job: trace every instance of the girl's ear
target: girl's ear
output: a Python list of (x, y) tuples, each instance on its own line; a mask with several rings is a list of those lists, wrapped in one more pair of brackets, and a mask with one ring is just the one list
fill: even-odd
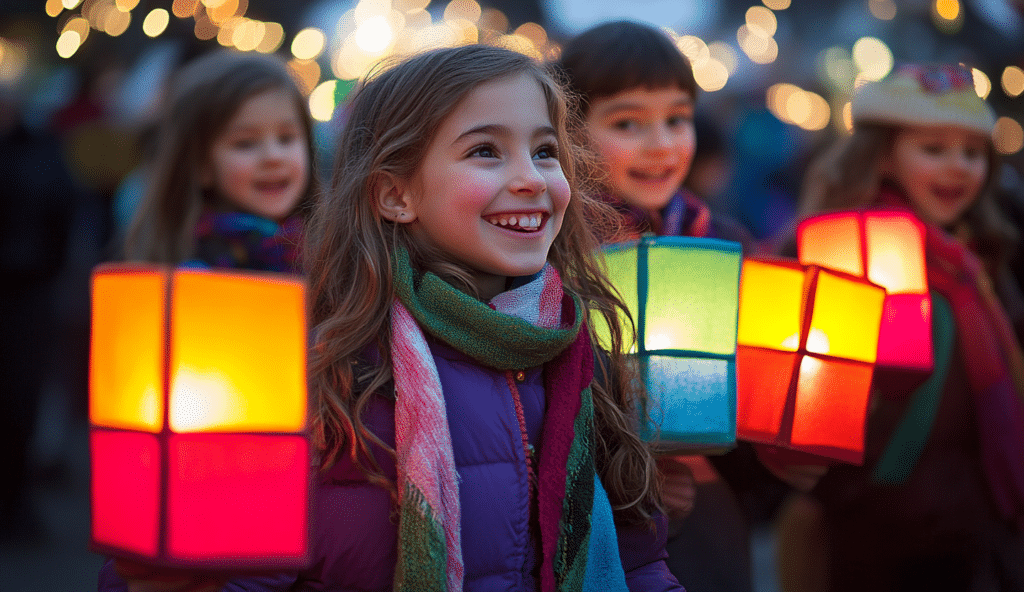
[(374, 185), (374, 194), (378, 213), (384, 218), (396, 223), (410, 223), (416, 220), (415, 204), (409, 189), (408, 183), (387, 172), (379, 173), (379, 175)]

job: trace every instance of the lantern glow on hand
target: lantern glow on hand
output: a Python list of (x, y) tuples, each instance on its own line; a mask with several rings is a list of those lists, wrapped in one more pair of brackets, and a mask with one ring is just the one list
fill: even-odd
[(309, 451), (307, 425), (305, 292), (302, 279), (282, 274), (248, 274), (133, 264), (100, 266), (93, 274), (92, 340), (90, 374), (90, 435), (92, 478), (92, 549), (162, 565), (207, 567), (295, 568), (308, 562)]

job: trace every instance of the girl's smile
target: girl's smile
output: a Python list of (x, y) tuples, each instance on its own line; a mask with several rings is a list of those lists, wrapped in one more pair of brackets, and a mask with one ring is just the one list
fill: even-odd
[(545, 212), (531, 212), (527, 213), (517, 212), (508, 212), (508, 213), (485, 215), (483, 218), (493, 225), (498, 226), (521, 233), (529, 233), (538, 232), (541, 228), (544, 222), (550, 215)]
[(925, 221), (941, 226), (953, 225), (977, 199), (984, 184), (988, 169), (987, 139), (978, 133), (950, 126), (902, 128), (896, 135), (890, 154), (882, 164), (882, 171), (902, 188), (916, 213)]

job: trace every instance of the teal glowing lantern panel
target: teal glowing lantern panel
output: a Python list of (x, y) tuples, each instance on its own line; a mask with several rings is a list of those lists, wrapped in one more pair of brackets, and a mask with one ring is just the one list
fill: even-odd
[[(637, 355), (651, 402), (646, 437), (664, 445), (700, 449), (728, 448), (735, 442), (735, 363), (740, 274), (742, 257), (739, 243), (714, 239), (683, 237), (645, 237), (639, 240), (607, 246), (604, 253), (609, 277), (630, 310), (636, 325), (636, 343), (627, 353)], [(593, 324), (599, 340), (609, 344), (608, 327), (596, 316)], [(622, 328), (628, 342), (628, 328)]]

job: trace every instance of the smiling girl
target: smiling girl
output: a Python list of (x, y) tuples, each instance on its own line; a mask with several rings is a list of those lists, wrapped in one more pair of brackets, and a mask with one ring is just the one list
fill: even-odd
[(131, 224), (126, 243), (127, 259), (271, 271), (297, 271), (297, 248), (301, 238), (301, 210), (315, 190), (311, 121), (302, 96), (284, 63), (274, 56), (225, 51), (206, 55), (185, 66), (172, 82), (156, 140), (156, 151), (145, 196)]
[[(807, 498), (798, 498), (783, 512), (780, 545), (786, 570), (783, 581), (805, 583), (801, 589), (858, 590), (1024, 590), (1024, 362), (1004, 306), (1013, 303), (1004, 274), (1005, 258), (1015, 244), (1016, 232), (1001, 219), (991, 194), (999, 168), (992, 142), (993, 113), (976, 93), (971, 71), (959, 65), (906, 65), (883, 80), (859, 88), (852, 101), (854, 131), (813, 164), (804, 185), (804, 213), (869, 206), (909, 209), (926, 224), (927, 273), (933, 300), (932, 315), (946, 315), (956, 334), (950, 364), (934, 369), (941, 378), (930, 415), (920, 413), (927, 390), (910, 393), (876, 380), (872, 411), (868, 421), (865, 466), (833, 466)], [(906, 451), (898, 435), (907, 424), (923, 429), (917, 454), (900, 453), (898, 465), (890, 464), (891, 450)]]
[[(312, 212), (306, 244), (315, 344), (311, 353), (311, 391), (315, 399), (314, 435), (323, 459), (313, 510), (312, 562), (306, 571), (230, 581), (227, 590), (669, 591), (682, 589), (664, 566), (666, 523), (659, 511), (653, 459), (635, 431), (634, 413), (643, 402), (622, 356), (594, 348), (587, 320), (592, 309), (617, 328), (625, 311), (596, 263), (596, 241), (586, 222), (605, 211), (581, 193), (562, 91), (532, 58), (495, 47), (469, 46), (431, 51), (373, 74), (353, 98), (341, 137), (332, 183)], [(142, 574), (131, 583), (162, 590), (155, 574)], [(180, 589), (201, 585), (201, 575), (179, 578)], [(610, 352), (621, 352), (623, 335), (615, 334)]]

